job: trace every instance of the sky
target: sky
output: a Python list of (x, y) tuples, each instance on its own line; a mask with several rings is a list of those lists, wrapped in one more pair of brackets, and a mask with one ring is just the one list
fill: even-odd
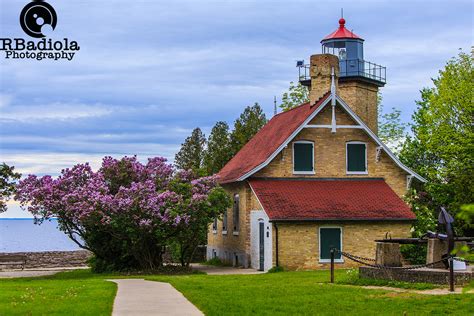
[[(103, 156), (137, 155), (142, 160), (152, 156), (164, 156), (171, 160), (183, 141), (195, 127), (200, 127), (207, 135), (216, 121), (225, 120), (231, 125), (245, 107), (258, 101), (270, 119), (272, 115), (274, 95), (279, 100), (291, 81), (297, 81), (296, 60), (309, 60), (310, 55), (321, 52), (320, 39), (337, 29), (342, 7), (347, 28), (364, 38), (364, 58), (387, 67), (387, 85), (381, 89), (385, 109), (397, 108), (402, 111), (402, 120), (409, 123), (422, 87), (431, 86), (431, 81), (450, 58), (457, 55), (460, 49), (469, 53), (473, 38), (473, 1), (368, 1), (197, 1), (143, 1), (47, 0), (56, 10), (59, 22), (50, 36), (53, 40), (69, 39), (77, 41), (81, 48), (72, 61), (26, 60), (4, 59), (4, 52), (0, 52), (0, 160), (15, 166), (21, 174), (57, 175), (62, 168), (89, 161), (93, 167), (98, 167)], [(30, 40), (20, 27), (18, 17), (27, 0), (0, 0), (0, 38), (20, 37)], [(9, 210), (0, 217), (28, 217), (15, 203), (9, 203)]]

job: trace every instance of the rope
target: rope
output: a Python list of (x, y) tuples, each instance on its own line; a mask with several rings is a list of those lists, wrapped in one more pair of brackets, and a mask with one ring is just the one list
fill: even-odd
[(391, 270), (411, 270), (423, 268), (432, 266), (445, 261), (446, 259), (442, 259), (438, 261), (430, 263), (425, 264), (415, 265), (403, 267), (390, 267), (382, 265), (377, 264), (373, 264), (362, 261), (361, 257), (356, 256), (349, 253), (343, 252), (336, 249), (333, 250), (338, 253), (339, 253), (343, 256), (355, 262), (368, 266), (380, 269)]

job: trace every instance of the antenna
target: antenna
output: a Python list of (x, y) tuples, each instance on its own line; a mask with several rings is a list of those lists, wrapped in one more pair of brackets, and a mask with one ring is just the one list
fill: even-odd
[(341, 8), (341, 18), (345, 17), (343, 15), (343, 8)]
[(277, 115), (277, 100), (275, 95), (274, 98), (274, 115)]

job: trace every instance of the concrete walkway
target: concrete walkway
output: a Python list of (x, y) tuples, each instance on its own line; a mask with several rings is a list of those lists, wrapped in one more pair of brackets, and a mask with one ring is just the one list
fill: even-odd
[(191, 303), (178, 291), (169, 284), (160, 282), (148, 281), (141, 279), (114, 279), (108, 280), (118, 284), (118, 290), (113, 307), (113, 316), (130, 315), (138, 315), (142, 316), (153, 315), (202, 315), (204, 314)]

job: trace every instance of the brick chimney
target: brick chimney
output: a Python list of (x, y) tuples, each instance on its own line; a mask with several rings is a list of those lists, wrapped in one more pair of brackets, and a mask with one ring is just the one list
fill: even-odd
[(317, 54), (311, 56), (310, 61), (310, 73), (311, 81), (309, 89), (309, 97), (311, 104), (315, 103), (325, 94), (330, 91), (331, 83), (331, 77), (332, 69), (334, 68), (336, 91), (338, 91), (338, 82), (337, 78), (339, 77), (339, 60), (337, 56), (330, 54)]

